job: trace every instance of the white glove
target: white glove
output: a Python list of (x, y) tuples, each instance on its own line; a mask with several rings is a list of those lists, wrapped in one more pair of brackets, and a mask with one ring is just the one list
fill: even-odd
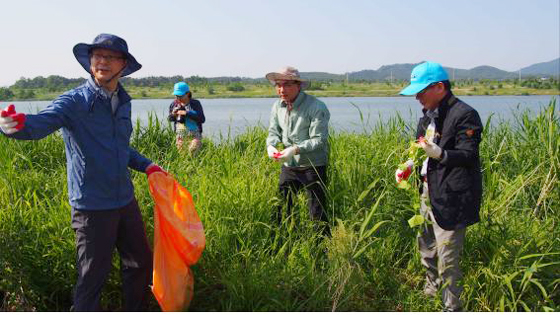
[(279, 160), (280, 159), (286, 161), (290, 160), (296, 153), (297, 148), (296, 146), (293, 146), (289, 147), (280, 152)]
[(18, 130), (14, 128), (18, 123), (19, 122), (14, 121), (12, 117), (8, 116), (9, 117), (0, 117), (0, 128), (4, 134), (11, 134), (16, 132)]
[(24, 125), (26, 119), (26, 115), (22, 113), (16, 113), (14, 104), (10, 104), (8, 107), (0, 112), (0, 128), (4, 134), (12, 134), (22, 129)]
[(410, 175), (412, 171), (412, 167), (414, 166), (414, 162), (411, 160), (407, 160), (404, 164), (404, 169), (401, 169), (401, 165), (395, 172), (395, 179), (397, 183), (399, 183), (403, 180), (407, 180)]
[(276, 160), (279, 153), (279, 152), (274, 146), (270, 145), (267, 148), (267, 153), (269, 157), (270, 158)]
[(443, 151), (442, 150), (438, 145), (429, 140), (426, 141), (420, 141), (420, 145), (424, 150), (426, 153), (428, 157), (436, 159), (441, 159)]

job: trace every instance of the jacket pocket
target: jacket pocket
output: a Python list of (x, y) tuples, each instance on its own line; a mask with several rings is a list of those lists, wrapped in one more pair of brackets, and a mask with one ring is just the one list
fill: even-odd
[(71, 154), (71, 163), (68, 170), (69, 176), (69, 181), (68, 186), (69, 193), (71, 200), (78, 200), (84, 197), (84, 187), (86, 172), (86, 165), (85, 161), (82, 156), (75, 153)]
[(130, 138), (133, 129), (131, 120), (128, 118), (123, 117), (119, 119), (119, 126), (122, 126), (123, 129), (127, 138)]
[(133, 128), (131, 118), (130, 111), (124, 110), (126, 109), (122, 109), (117, 112), (116, 123), (116, 127), (118, 131), (119, 137), (123, 137), (126, 143), (128, 143), (128, 139), (129, 139), (132, 133)]
[(80, 155), (76, 154), (72, 154), (72, 169), (71, 174), (72, 178), (75, 182), (77, 184), (81, 187), (84, 184), (85, 172), (86, 165), (84, 159)]
[(446, 191), (451, 192), (456, 192), (468, 190), (472, 186), (473, 182), (472, 177), (466, 168), (459, 167), (452, 169), (447, 178), (446, 183)]

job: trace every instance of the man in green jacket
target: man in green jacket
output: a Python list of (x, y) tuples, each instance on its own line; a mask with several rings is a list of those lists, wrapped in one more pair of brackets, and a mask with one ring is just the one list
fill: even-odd
[[(306, 188), (308, 199), (308, 204), (310, 215), (313, 220), (325, 222), (319, 226), (327, 236), (330, 232), (326, 210), (326, 193), (328, 154), (328, 125), (330, 117), (329, 111), (324, 103), (315, 97), (307, 94), (302, 91), (309, 83), (300, 77), (299, 71), (292, 67), (285, 67), (279, 71), (268, 73), (265, 77), (276, 87), (276, 91), (280, 98), (274, 103), (271, 113), (267, 141), (267, 152), (269, 157), (278, 162), (283, 162), (279, 183), (279, 190), (286, 203), (286, 218), (290, 215), (295, 194), (302, 188)], [(276, 219), (280, 225), (282, 221), (282, 206), (279, 206)], [(280, 152), (277, 148), (281, 143), (284, 147)]]

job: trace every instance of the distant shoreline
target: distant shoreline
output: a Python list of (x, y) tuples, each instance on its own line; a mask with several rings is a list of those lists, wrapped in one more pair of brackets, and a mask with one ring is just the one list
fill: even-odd
[[(452, 90), (456, 96), (497, 96), (560, 95), (560, 85), (557, 80), (544, 81), (540, 80), (504, 81), (490, 81), (454, 81)], [(395, 97), (409, 83), (405, 81), (393, 82), (329, 82), (313, 81), (310, 87), (306, 92), (317, 97)], [(194, 97), (206, 99), (229, 98), (277, 98), (276, 92), (273, 86), (267, 83), (244, 83), (238, 82), (205, 84), (197, 82), (188, 82)], [(76, 82), (71, 86), (25, 88), (14, 86), (7, 88), (0, 88), (0, 102), (17, 101), (46, 101), (51, 100), (80, 84)], [(157, 86), (143, 86), (131, 85), (124, 81), (124, 87), (133, 99), (171, 99), (172, 83), (162, 83)]]
[[(273, 94), (269, 95), (202, 95), (193, 95), (194, 98), (201, 99), (233, 99), (256, 98), (277, 98), (278, 96)], [(512, 94), (485, 94), (479, 93), (475, 94), (469, 93), (461, 93), (453, 90), (454, 95), (459, 96), (544, 96), (548, 95), (553, 96), (560, 96), (560, 91), (556, 91), (556, 93), (551, 93), (547, 91), (543, 93), (530, 93), (524, 94), (520, 93)], [(309, 94), (320, 98), (333, 97), (346, 97), (350, 98), (367, 97), (410, 97), (397, 94), (385, 94), (381, 95), (375, 94), (370, 95), (368, 94), (351, 95), (347, 94), (333, 94), (325, 95), (311, 91), (305, 91)], [(53, 97), (49, 97), (26, 99), (20, 99), (0, 100), (0, 102), (8, 102), (13, 101), (17, 102), (28, 101), (51, 101), (65, 92), (63, 91)], [(164, 97), (160, 96), (137, 96), (131, 95), (132, 99), (140, 100), (155, 99), (167, 99), (171, 100), (174, 98), (168, 96)]]

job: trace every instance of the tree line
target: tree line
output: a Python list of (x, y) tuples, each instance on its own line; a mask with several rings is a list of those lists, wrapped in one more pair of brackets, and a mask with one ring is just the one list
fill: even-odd
[[(140, 78), (135, 78), (125, 77), (119, 80), (124, 86), (143, 87), (159, 87), (173, 84), (180, 81), (185, 81), (193, 85), (205, 85), (214, 83), (217, 84), (230, 84), (238, 82), (243, 83), (261, 83), (266, 82), (265, 79), (256, 79), (237, 77), (222, 77), (208, 78), (197, 76), (184, 77), (177, 75), (168, 77), (160, 76), (155, 76)], [(23, 77), (16, 81), (14, 85), (10, 86), (10, 89), (46, 89), (52, 91), (57, 91), (74, 88), (83, 83), (86, 78), (67, 78), (56, 75), (45, 77), (39, 76), (31, 79)]]
[[(228, 90), (233, 91), (244, 91), (244, 84), (269, 84), (265, 78), (256, 79), (240, 77), (219, 77), (209, 78), (197, 76), (184, 77), (177, 75), (168, 77), (162, 76), (155, 76), (139, 78), (135, 78), (125, 77), (120, 80), (121, 84), (126, 87), (148, 87), (171, 88), (176, 82), (183, 81), (187, 82), (192, 86), (206, 88), (210, 91), (214, 91), (212, 85), (225, 85)], [(19, 99), (32, 99), (36, 96), (34, 90), (39, 90), (49, 92), (58, 92), (70, 90), (78, 86), (84, 82), (85, 78), (67, 78), (56, 75), (52, 75), (47, 77), (40, 76), (33, 78), (26, 78), (22, 77), (9, 87), (0, 87), (0, 101)]]
[[(258, 85), (264, 85), (269, 84), (265, 78), (225, 77), (217, 77), (209, 78), (197, 76), (186, 77), (177, 75), (175, 76), (155, 76), (139, 78), (132, 78), (128, 77), (122, 78), (120, 82), (126, 87), (146, 87), (170, 89), (176, 82), (183, 81), (187, 82), (192, 86), (200, 87), (207, 90), (209, 94), (214, 94), (214, 86), (217, 85), (225, 86), (227, 90), (235, 92), (240, 92), (245, 90), (245, 86), (249, 84)], [(37, 91), (55, 93), (69, 90), (78, 86), (84, 82), (85, 78), (67, 78), (56, 75), (45, 77), (40, 76), (33, 78), (26, 78), (22, 77), (9, 87), (0, 87), (0, 101), (7, 101), (17, 99), (22, 100), (35, 98)], [(453, 85), (461, 87), (474, 85), (476, 83), (490, 86), (501, 89), (501, 85), (507, 83), (516, 86), (538, 89), (551, 89), (555, 88), (560, 90), (559, 80), (552, 78), (544, 80), (540, 78), (527, 78), (520, 81), (518, 79), (492, 80), (485, 79), (479, 80), (467, 79), (454, 81)], [(323, 90), (336, 81), (343, 84), (348, 83), (369, 83), (380, 82), (389, 84), (388, 80), (363, 80), (365, 79), (335, 80), (330, 79), (322, 80), (317, 79), (310, 82), (309, 90)], [(389, 83), (408, 83), (408, 80), (395, 80)]]

